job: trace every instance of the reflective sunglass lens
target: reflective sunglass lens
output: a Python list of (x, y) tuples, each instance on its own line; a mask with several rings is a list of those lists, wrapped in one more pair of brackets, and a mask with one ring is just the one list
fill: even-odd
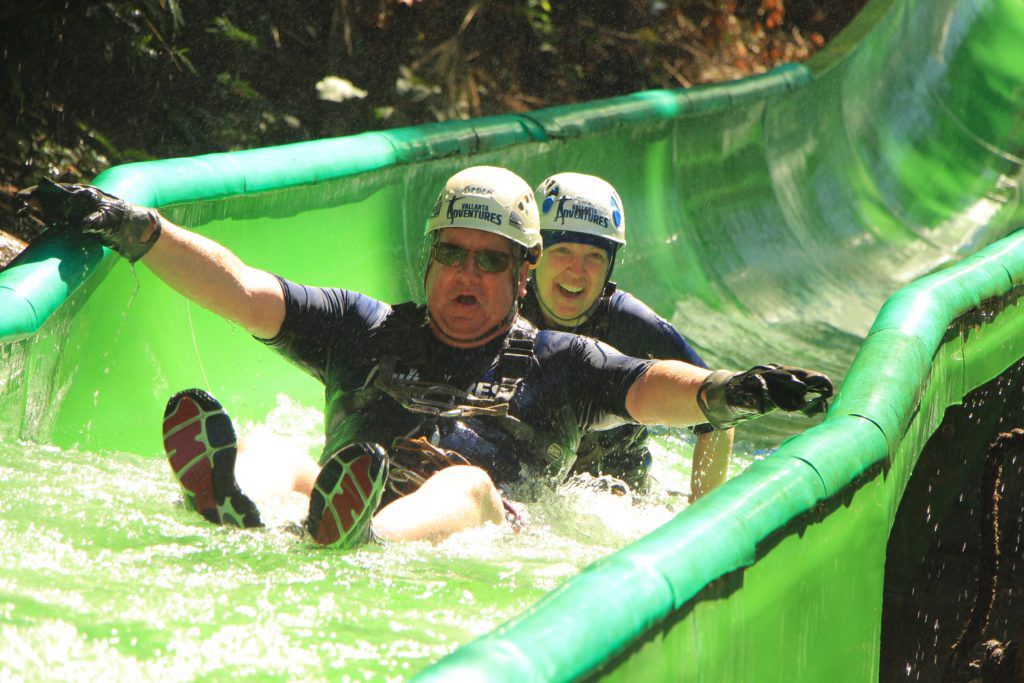
[(476, 266), (483, 272), (492, 273), (499, 273), (507, 270), (513, 258), (506, 253), (490, 250), (471, 251), (450, 243), (440, 242), (433, 245), (431, 255), (434, 260), (446, 266), (457, 266), (464, 263), (469, 253), (473, 253)]
[(464, 262), (468, 252), (464, 249), (455, 245), (446, 243), (439, 243), (432, 246), (432, 258), (442, 264), (448, 266), (454, 266), (459, 265)]
[(493, 273), (504, 272), (508, 267), (511, 261), (511, 257), (507, 254), (500, 252), (484, 250), (475, 253), (476, 265), (484, 272)]

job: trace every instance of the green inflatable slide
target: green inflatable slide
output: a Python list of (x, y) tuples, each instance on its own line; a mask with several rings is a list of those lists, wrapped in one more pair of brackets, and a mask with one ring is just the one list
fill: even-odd
[[(409, 544), (338, 553), (316, 548), (299, 534), (287, 500), (269, 529), (244, 531), (211, 526), (181, 507), (177, 486), (163, 460), (159, 426), (166, 398), (186, 386), (204, 387), (220, 399), (243, 430), (315, 449), (322, 432), (323, 387), (244, 333), (179, 296), (150, 274), (93, 243), (45, 234), (0, 275), (0, 680), (320, 680), (569, 681), (573, 680), (858, 681), (938, 675), (945, 659), (891, 649), (890, 597), (910, 593), (929, 548), (979, 476), (995, 433), (1024, 425), (1019, 392), (1024, 354), (1024, 240), (1020, 186), (1024, 174), (1024, 4), (1021, 0), (872, 0), (848, 28), (811, 61), (727, 85), (657, 91), (521, 114), (427, 125), (270, 148), (125, 165), (105, 171), (94, 183), (226, 245), (246, 262), (303, 283), (352, 288), (390, 302), (421, 298), (422, 226), (441, 184), (459, 168), (482, 163), (509, 167), (532, 183), (565, 169), (604, 176), (618, 188), (629, 216), (630, 236), (615, 279), (677, 326), (712, 366), (737, 369), (768, 360), (826, 370), (841, 388), (824, 420), (771, 416), (737, 430), (737, 476), (691, 507), (667, 495), (637, 502), (575, 488), (530, 507), (533, 527), (519, 536), (488, 531), (436, 547)], [(655, 441), (666, 480), (686, 468), (688, 436), (663, 431)], [(941, 623), (944, 643), (956, 638), (962, 623)], [(609, 510), (635, 527), (609, 531)]]

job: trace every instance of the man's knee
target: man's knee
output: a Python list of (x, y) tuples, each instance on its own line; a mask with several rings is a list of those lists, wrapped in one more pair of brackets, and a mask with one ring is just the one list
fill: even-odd
[(496, 493), (496, 488), (487, 472), (480, 467), (465, 465), (455, 465), (441, 470), (428, 479), (423, 487), (438, 488), (444, 488), (452, 492), (457, 491), (474, 500), (484, 500), (490, 497), (492, 491)]
[(437, 542), (458, 531), (480, 526), (488, 522), (501, 524), (504, 519), (501, 497), (486, 471), (477, 467), (460, 465), (446, 468), (434, 474), (416, 491), (391, 503), (380, 510), (374, 518), (373, 529), (378, 536), (390, 540), (429, 540)]
[(456, 465), (441, 470), (428, 479), (423, 488), (430, 488), (451, 497), (461, 497), (473, 509), (478, 511), (482, 521), (499, 523), (505, 518), (501, 496), (488, 473), (480, 467), (465, 465)]

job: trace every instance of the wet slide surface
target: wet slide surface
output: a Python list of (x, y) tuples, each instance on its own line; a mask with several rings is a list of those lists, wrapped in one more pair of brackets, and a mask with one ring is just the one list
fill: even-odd
[[(132, 268), (92, 244), (48, 239), (0, 273), (0, 534), (5, 548), (0, 575), (0, 671), (28, 679), (164, 679), (428, 677), (458, 680), (476, 670), (495, 678), (574, 679), (601, 668), (608, 677), (659, 679), (673, 671), (733, 680), (864, 679), (876, 675), (884, 537), (915, 458), (894, 458), (884, 476), (867, 468), (868, 484), (825, 491), (826, 515), (795, 534), (789, 522), (807, 499), (794, 460), (815, 463), (821, 482), (830, 482), (831, 446), (786, 459), (773, 449), (809, 423), (777, 417), (740, 428), (735, 480), (689, 511), (669, 491), (687, 486), (689, 445), (686, 435), (662, 432), (655, 443), (660, 489), (638, 505), (577, 482), (530, 507), (532, 530), (519, 536), (484, 530), (439, 546), (376, 546), (345, 554), (320, 551), (297, 534), (301, 503), (270, 500), (271, 529), (245, 532), (213, 527), (184, 510), (160, 449), (159, 418), (168, 395), (187, 386), (205, 387), (221, 399), (245, 433), (269, 444), (281, 439), (315, 453), (320, 444), (322, 388), (251, 339), (168, 290), (142, 267)], [(1024, 6), (1018, 1), (876, 1), (814, 62), (728, 86), (657, 92), (513, 116), (399, 130), (278, 148), (119, 167), (98, 178), (98, 184), (227, 244), (248, 262), (303, 282), (355, 288), (391, 302), (418, 297), (422, 223), (444, 178), (467, 164), (506, 165), (533, 182), (567, 168), (602, 175), (618, 186), (629, 216), (630, 243), (616, 272), (621, 284), (678, 325), (713, 366), (740, 367), (764, 360), (818, 367), (844, 379), (887, 298), (909, 283), (996, 243), (1019, 226), (1024, 63), (1013, 57), (1024, 42)], [(832, 433), (867, 413), (874, 426), (846, 443), (898, 453), (907, 433), (930, 432), (869, 391), (907, 383), (898, 369), (877, 365), (862, 378), (851, 376), (823, 429)], [(938, 408), (958, 399), (979, 361), (907, 390)], [(987, 381), (1019, 357), (1010, 324), (991, 333), (977, 382)], [(536, 609), (530, 607), (584, 568), (626, 545), (625, 558), (598, 563)], [(961, 273), (968, 307), (996, 295)], [(903, 309), (891, 329), (910, 328), (915, 316)], [(971, 324), (963, 328), (963, 349), (982, 337)], [(1012, 242), (985, 259), (1016, 258)], [(869, 345), (894, 348), (903, 343), (891, 335)], [(526, 610), (510, 630), (484, 635)], [(936, 352), (917, 351), (927, 368)], [(819, 632), (835, 645), (818, 648)]]

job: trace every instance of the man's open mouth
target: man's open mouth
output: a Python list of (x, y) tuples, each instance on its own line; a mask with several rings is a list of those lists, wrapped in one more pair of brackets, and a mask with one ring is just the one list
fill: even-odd
[(479, 302), (476, 297), (472, 295), (465, 294), (463, 295), (459, 295), (454, 298), (455, 302), (460, 305), (464, 305), (468, 306), (475, 305)]
[(557, 287), (561, 294), (568, 297), (576, 297), (582, 294), (584, 290), (583, 286), (579, 287), (570, 286), (568, 285), (558, 284)]

